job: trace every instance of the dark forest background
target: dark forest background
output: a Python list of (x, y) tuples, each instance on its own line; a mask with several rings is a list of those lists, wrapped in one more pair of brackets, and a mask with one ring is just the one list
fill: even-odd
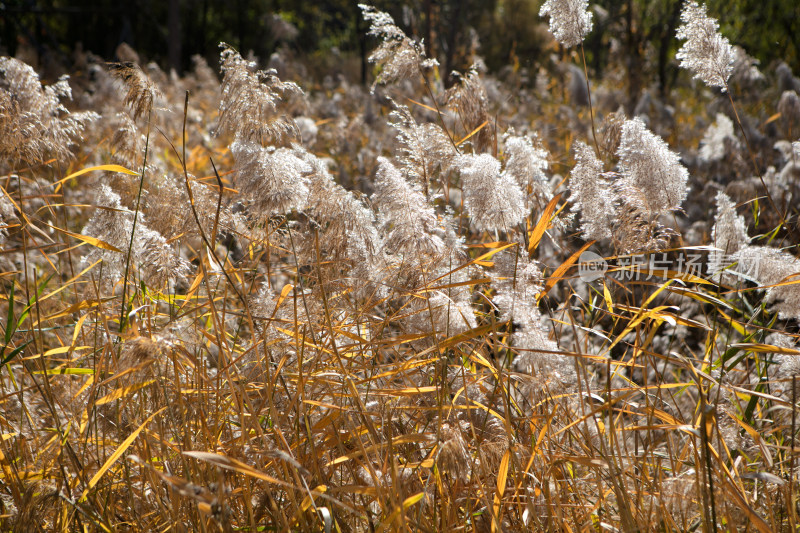
[[(69, 71), (76, 50), (91, 52), (106, 60), (116, 60), (115, 51), (122, 41), (131, 45), (145, 61), (157, 61), (163, 68), (180, 72), (191, 67), (191, 57), (199, 53), (212, 65), (217, 65), (219, 41), (227, 42), (246, 54), (251, 51), (264, 62), (278, 49), (309, 64), (309, 76), (317, 78), (329, 73), (331, 62), (349, 66), (348, 73), (365, 81), (370, 74), (366, 56), (373, 44), (369, 42), (356, 0), (171, 0), (0, 0), (0, 54), (16, 55), (20, 49), (26, 50), (46, 73), (48, 64), (57, 64)], [(430, 54), (440, 60), (443, 73), (468, 68), (476, 51), (494, 73), (504, 68), (534, 67), (546, 61), (553, 43), (538, 13), (542, 0), (419, 0), (397, 1), (375, 0), (375, 7), (390, 12), (407, 33), (424, 39)], [(590, 66), (599, 76), (609, 62), (610, 40), (614, 36), (624, 49), (613, 52), (623, 58), (633, 86), (654, 81), (665, 93), (678, 73), (671, 59), (677, 46), (675, 36), (682, 0), (602, 0), (589, 4), (594, 14), (594, 29), (585, 42)], [(800, 6), (796, 0), (707, 0), (710, 15), (719, 19), (722, 33), (766, 66), (778, 60), (787, 62), (795, 71), (800, 70)]]

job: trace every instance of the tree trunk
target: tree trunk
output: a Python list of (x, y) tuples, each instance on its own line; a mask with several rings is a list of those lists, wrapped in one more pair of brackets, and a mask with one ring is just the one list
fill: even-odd
[(179, 74), (182, 72), (182, 61), (181, 44), (182, 40), (181, 31), (180, 0), (169, 0), (168, 7), (168, 18), (167, 22), (168, 30), (168, 36), (167, 40), (169, 65), (173, 69)]
[(639, 28), (635, 28), (634, 3), (632, 0), (628, 0), (626, 12), (626, 26), (627, 34), (626, 38), (627, 58), (626, 64), (627, 68), (628, 87), (626, 114), (631, 117), (638, 101), (641, 88), (641, 73), (642, 63)]

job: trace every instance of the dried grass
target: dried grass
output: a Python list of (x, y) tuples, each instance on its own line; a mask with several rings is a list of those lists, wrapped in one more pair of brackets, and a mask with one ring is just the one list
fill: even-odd
[[(637, 122), (634, 140), (621, 114), (606, 120), (601, 154), (581, 142), (568, 162), (575, 132), (545, 126), (566, 117), (556, 89), (533, 108), (522, 92), (513, 122), (539, 124), (540, 134), (488, 128), (488, 80), (475, 68), (449, 93), (423, 77), (434, 65), (385, 13), (363, 8), (382, 44), (375, 55), (385, 86), (416, 76), (413, 84), (384, 90), (426, 89), (408, 96), (411, 109), (390, 101), (383, 120), (362, 110), (368, 92), (344, 84), (335, 90), (337, 103), (256, 68), (228, 46), (223, 48), (221, 85), (203, 62), (183, 81), (130, 65), (113, 67), (129, 92), (95, 104), (103, 119), (84, 129), (65, 108), (51, 114), (57, 90), (42, 87), (31, 69), (4, 58), (0, 83), (1, 128), (24, 133), (28, 120), (48, 120), (59, 135), (31, 137), (29, 144), (0, 145), (0, 260), (2, 347), (0, 355), (0, 521), (3, 530), (360, 531), (679, 530), (733, 528), (766, 531), (798, 529), (797, 507), (797, 265), (787, 213), (738, 205), (720, 192), (716, 220), (683, 220), (675, 208), (694, 214), (704, 203), (685, 191), (685, 171), (667, 145)], [(714, 241), (739, 261), (724, 273), (678, 271), (680, 257)], [(581, 279), (580, 257), (592, 245), (578, 240), (582, 231), (611, 266), (594, 281)], [(313, 150), (299, 142), (294, 119), (300, 112), (322, 116)], [(658, 252), (670, 266), (647, 263), (637, 276), (623, 252)], [(723, 188), (702, 173), (702, 160), (689, 173), (689, 187)], [(672, 178), (648, 195), (647, 174)], [(759, 256), (769, 259), (759, 276), (743, 273)], [(109, 161), (130, 168), (138, 182), (104, 164)], [(703, 129), (698, 126), (689, 142), (696, 154)], [(362, 193), (352, 189), (353, 176), (366, 176)], [(136, 120), (161, 133), (143, 137)], [(113, 80), (100, 75), (94, 95)], [(566, 116), (588, 127), (590, 115)], [(117, 171), (74, 173), (93, 166)], [(159, 92), (167, 109), (153, 106)], [(780, 226), (763, 227), (772, 216)]]

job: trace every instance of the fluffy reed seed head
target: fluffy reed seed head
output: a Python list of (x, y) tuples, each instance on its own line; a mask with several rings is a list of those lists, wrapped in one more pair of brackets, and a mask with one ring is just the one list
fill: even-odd
[(254, 208), (259, 214), (269, 216), (286, 214), (294, 210), (303, 209), (308, 199), (308, 174), (311, 168), (292, 148), (263, 148), (258, 142), (236, 141), (230, 147), (238, 166), (237, 179), (242, 195), (251, 202)]
[(376, 192), (372, 199), (379, 209), (379, 214), (382, 224), (387, 231), (385, 246), (389, 249), (414, 257), (418, 255), (439, 255), (446, 250), (442, 239), (437, 233), (438, 221), (433, 207), (424, 196), (418, 185), (412, 185), (388, 159), (379, 156), (378, 160), (379, 166), (376, 177)]
[(528, 208), (535, 207), (542, 210), (553, 196), (545, 171), (549, 166), (548, 158), (549, 154), (535, 134), (531, 137), (508, 134), (504, 136), (505, 152), (505, 173), (513, 178), (525, 194), (525, 203)]
[(542, 6), (539, 13), (541, 17), (550, 15), (550, 31), (558, 42), (567, 48), (580, 44), (592, 28), (592, 13), (588, 11), (588, 0), (547, 0)]
[(800, 132), (800, 98), (795, 90), (783, 91), (776, 110), (781, 114), (781, 122), (786, 133), (790, 137)]
[[(130, 244), (134, 213), (123, 206), (118, 195), (106, 185), (102, 185), (96, 201), (98, 207), (82, 231), (83, 234), (95, 237), (119, 250), (117, 251), (93, 247), (82, 259), (83, 264), (91, 264), (99, 259), (103, 259), (103, 281), (113, 283), (122, 278), (125, 268), (125, 254)], [(167, 281), (179, 281), (189, 272), (189, 263), (180, 257), (173, 248), (161, 234), (147, 227), (143, 215), (139, 212), (132, 250), (133, 264), (137, 266), (143, 279), (148, 286), (159, 290)]]
[(712, 230), (712, 239), (714, 246), (720, 249), (726, 254), (734, 254), (750, 242), (744, 218), (736, 213), (734, 202), (723, 191), (719, 191), (716, 196), (717, 212), (715, 219), (715, 223)]
[(362, 263), (370, 261), (376, 254), (381, 245), (381, 238), (375, 226), (375, 213), (352, 193), (335, 182), (324, 161), (305, 151), (304, 159), (309, 166), (309, 195), (306, 210), (325, 231), (327, 245), (330, 250), (341, 250), (347, 258)]
[(468, 154), (457, 157), (461, 174), (464, 198), (464, 205), (477, 231), (506, 231), (522, 223), (527, 215), (523, 192), (511, 176), (501, 171), (501, 163), (490, 154)]
[(392, 124), (397, 131), (397, 138), (400, 148), (397, 159), (400, 164), (405, 175), (413, 182), (423, 186), (429, 197), (432, 193), (432, 182), (438, 171), (444, 175), (450, 167), (456, 152), (455, 148), (441, 127), (433, 123), (418, 124), (406, 106), (395, 103), (395, 109), (391, 114)]
[(777, 312), (781, 319), (793, 319), (800, 320), (800, 272), (800, 260), (790, 253), (767, 246), (755, 246), (745, 245), (735, 256), (738, 261), (737, 270), (746, 276), (755, 280), (758, 284), (766, 289), (766, 302), (772, 305), (771, 311)]
[(255, 63), (243, 59), (239, 53), (227, 44), (221, 43), (220, 59), (223, 76), (221, 89), (220, 112), (217, 134), (230, 134), (234, 139), (266, 145), (272, 142), (280, 143), (299, 138), (299, 132), (297, 126), (292, 118), (281, 114), (279, 107), (280, 102), (294, 96), (303, 96), (303, 91), (294, 83), (281, 81), (274, 70), (255, 70)]
[(44, 161), (48, 155), (60, 160), (70, 160), (73, 156), (70, 148), (91, 122), (99, 119), (99, 114), (92, 112), (69, 113), (61, 101), (72, 98), (72, 94), (67, 76), (62, 76), (57, 83), (42, 87), (38, 75), (31, 66), (13, 58), (0, 57), (0, 160), (7, 159), (12, 166), (20, 162), (31, 164)]
[(587, 240), (599, 240), (611, 237), (611, 229), (615, 216), (615, 212), (609, 183), (603, 172), (603, 164), (595, 155), (594, 150), (581, 141), (577, 141), (573, 148), (575, 158), (577, 162), (570, 175), (570, 188), (572, 192), (571, 199), (573, 204), (572, 211), (576, 213), (581, 212), (581, 230)]
[(740, 146), (735, 134), (733, 123), (730, 118), (721, 113), (717, 113), (715, 122), (707, 128), (702, 140), (702, 145), (699, 152), (700, 159), (704, 161), (711, 162), (722, 160), (729, 153)]
[(682, 24), (677, 31), (677, 37), (686, 41), (676, 54), (676, 58), (680, 61), (680, 66), (694, 72), (694, 78), (701, 80), (710, 87), (720, 87), (723, 92), (727, 91), (727, 83), (734, 69), (735, 53), (727, 38), (718, 33), (718, 24), (716, 20), (707, 16), (706, 7), (692, 0), (687, 0), (682, 8), (681, 17)]
[(124, 104), (130, 107), (133, 118), (137, 120), (142, 117), (149, 116), (153, 109), (154, 104), (158, 99), (162, 97), (162, 93), (155, 84), (141, 69), (137, 64), (130, 62), (114, 63), (109, 65), (110, 72), (113, 78), (122, 81), (127, 90), (124, 100)]
[(646, 209), (650, 217), (655, 217), (668, 211), (678, 209), (687, 195), (688, 170), (680, 164), (678, 155), (671, 151), (663, 139), (649, 131), (641, 119), (635, 118), (624, 123), (619, 147), (617, 153), (619, 157), (619, 164), (625, 185), (642, 191)]
[(370, 62), (378, 65), (381, 69), (372, 87), (373, 91), (377, 85), (385, 85), (404, 80), (411, 80), (418, 79), (425, 70), (435, 67), (439, 63), (434, 59), (427, 58), (422, 44), (408, 37), (395, 23), (392, 17), (387, 13), (380, 11), (369, 5), (359, 4), (364, 19), (370, 23), (368, 34), (381, 39), (381, 44), (368, 58)]
[(492, 144), (494, 138), (488, 125), (491, 118), (488, 108), (489, 104), (488, 96), (479, 72), (477, 66), (473, 65), (465, 76), (457, 72), (451, 74), (458, 81), (445, 94), (447, 106), (455, 110), (468, 133), (474, 132), (478, 127), (482, 128), (474, 134), (471, 140), (476, 152), (486, 151)]
[(0, 246), (4, 243), (8, 234), (6, 229), (10, 226), (9, 222), (17, 218), (16, 216), (14, 207), (7, 197), (7, 192), (0, 187)]

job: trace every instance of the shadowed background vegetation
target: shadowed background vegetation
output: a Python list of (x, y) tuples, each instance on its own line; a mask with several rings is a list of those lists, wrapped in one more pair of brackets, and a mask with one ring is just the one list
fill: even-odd
[[(191, 56), (201, 54), (212, 66), (216, 60), (219, 42), (227, 42), (266, 61), (280, 46), (311, 62), (310, 74), (317, 79), (330, 74), (330, 62), (353, 62), (348, 73), (365, 81), (369, 70), (366, 59), (370, 46), (356, 0), (287, 1), (283, 0), (138, 0), (127, 2), (112, 0), (13, 0), (0, 2), (0, 54), (15, 56), (19, 47), (30, 47), (41, 65), (69, 70), (76, 47), (114, 61), (116, 46), (125, 41), (146, 60), (156, 60), (163, 69), (175, 68), (179, 74), (191, 67)], [(541, 0), (432, 0), (392, 1), (377, 1), (374, 6), (389, 13), (408, 34), (424, 39), (430, 56), (439, 58), (444, 73), (467, 70), (476, 47), (492, 73), (507, 68), (534, 68), (548, 62), (550, 38), (538, 14)], [(609, 60), (609, 40), (616, 37), (622, 46), (619, 54), (627, 59), (633, 92), (656, 82), (662, 95), (668, 93), (679, 71), (669, 61), (678, 46), (674, 36), (679, 21), (681, 0), (604, 0), (592, 3), (596, 26), (586, 42), (587, 59), (596, 74), (601, 75)], [(800, 55), (800, 18), (795, 0), (710, 0), (708, 9), (719, 14), (721, 31), (765, 66), (779, 60), (795, 66)]]

